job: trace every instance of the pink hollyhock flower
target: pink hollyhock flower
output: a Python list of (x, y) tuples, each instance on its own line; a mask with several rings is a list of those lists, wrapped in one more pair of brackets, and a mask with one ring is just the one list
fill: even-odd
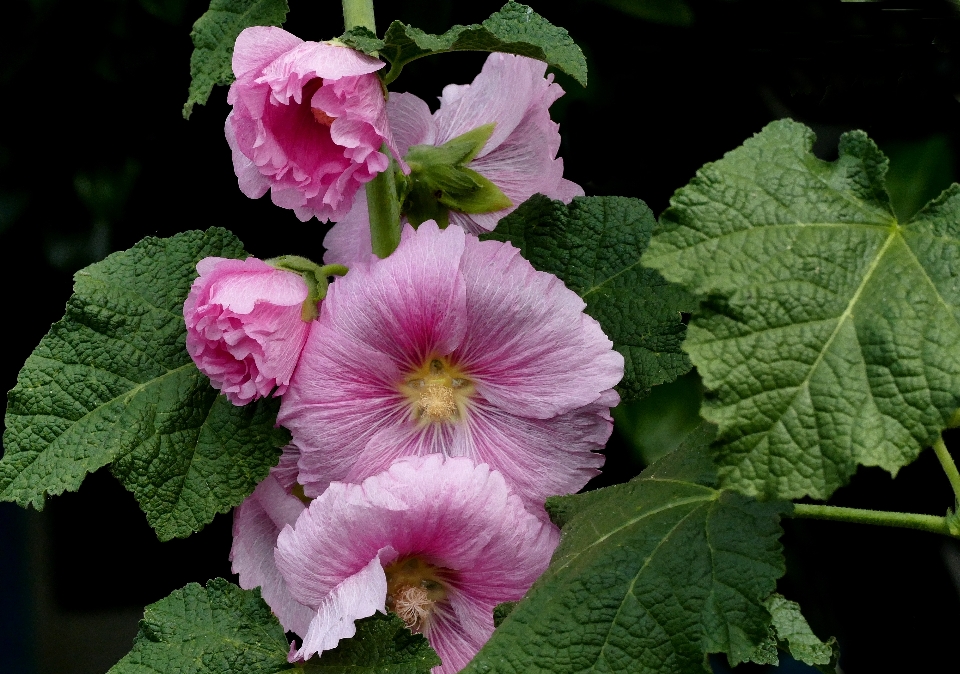
[(368, 478), (361, 484), (334, 483), (300, 515), (295, 524), (284, 528), (277, 542), (276, 563), (293, 597), (315, 611), (301, 647), (290, 659), (303, 659), (335, 647), (339, 640), (355, 635), (354, 621), (388, 609), (400, 616), (411, 630), (424, 634), (443, 662), (432, 674), (453, 674), (464, 667), (494, 631), (492, 611), (499, 602), (519, 600), (547, 566), (560, 537), (558, 528), (528, 512), (520, 499), (510, 493), (501, 475), (466, 458), (444, 459), (439, 454), (397, 461), (387, 471)]
[(438, 452), (451, 456), (467, 456), (504, 474), (510, 487), (539, 509), (548, 495), (577, 492), (596, 473), (604, 458), (593, 451), (602, 447), (613, 429), (609, 409), (620, 401), (612, 387), (622, 378), (624, 361), (595, 320), (582, 312), (586, 304), (554, 275), (536, 271), (511, 244), (480, 240), (456, 226), (441, 230), (430, 220), (415, 230), (407, 224), (397, 251), (385, 260), (358, 266), (332, 284), (304, 348), (299, 366), (281, 403), (278, 421), (293, 432), (293, 442), (301, 449), (300, 480), (308, 495), (316, 495), (332, 480), (355, 482), (385, 470), (397, 457)]
[[(545, 77), (546, 64), (526, 57), (494, 53), (489, 55), (481, 72), (470, 85), (448, 85), (443, 89), (439, 111), (432, 114), (424, 101), (412, 94), (391, 92), (387, 107), (387, 115), (400, 153), (405, 155), (413, 145), (441, 145), (454, 138), (489, 123), (496, 124), (491, 136), (477, 156), (466, 165), (494, 183), (512, 203), (510, 207), (490, 213), (468, 214), (451, 211), (449, 221), (474, 234), (493, 230), (501, 219), (534, 194), (540, 193), (566, 203), (585, 192), (578, 185), (563, 178), (563, 160), (556, 157), (560, 144), (558, 125), (550, 120), (548, 107), (564, 93), (551, 74)], [(327, 252), (324, 262), (350, 265), (359, 261), (367, 262), (372, 255), (366, 200), (357, 200), (349, 214), (331, 229), (324, 241)]]
[(384, 142), (397, 154), (388, 126), (383, 90), (376, 73), (385, 63), (344, 46), (304, 41), (277, 27), (250, 27), (241, 32), (236, 41), (232, 64), (236, 79), (228, 92), (228, 103), (234, 106), (224, 125), (241, 191), (251, 198), (260, 198), (269, 188), (275, 205), (293, 209), (299, 219), (340, 219), (350, 210), (359, 187), (387, 168), (389, 160), (380, 150)]
[(291, 445), (284, 449), (279, 463), (244, 502), (234, 510), (233, 543), (230, 554), (233, 572), (239, 575), (239, 584), (244, 590), (260, 587), (262, 596), (287, 631), (306, 634), (314, 612), (293, 599), (282, 576), (277, 568), (274, 555), (277, 539), (283, 527), (294, 524), (307, 505), (292, 493), (296, 487), (298, 450)]
[(309, 293), (308, 285), (299, 274), (275, 268), (259, 259), (251, 257), (244, 260), (208, 257), (196, 264), (200, 275), (194, 282), (182, 309), (187, 329), (186, 348), (197, 366), (233, 404), (242, 405), (269, 394), (276, 388), (276, 395), (284, 394), (307, 338), (309, 324), (302, 319), (303, 304)]

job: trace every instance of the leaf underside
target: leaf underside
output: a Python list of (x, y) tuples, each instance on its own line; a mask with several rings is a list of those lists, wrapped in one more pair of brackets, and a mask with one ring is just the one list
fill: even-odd
[(841, 137), (838, 160), (829, 164), (811, 155), (813, 133), (801, 124), (786, 120), (773, 123), (718, 162), (704, 166), (690, 184), (676, 192), (642, 261), (704, 299), (689, 326), (685, 347), (711, 393), (701, 415), (720, 426), (716, 452), (722, 485), (753, 495), (791, 499), (806, 496), (824, 499), (848, 480), (858, 465), (880, 466), (894, 474), (933, 442), (960, 404), (960, 186), (954, 185), (904, 224), (897, 222), (884, 189), (887, 160), (863, 132), (850, 132)]
[(215, 85), (228, 85), (233, 82), (232, 57), (236, 38), (245, 28), (253, 26), (282, 26), (289, 10), (287, 0), (211, 0), (209, 9), (195, 22), (191, 34), (194, 47), (190, 62), (191, 81), (187, 100), (183, 108), (183, 117), (189, 119), (195, 104), (205, 105)]
[(242, 244), (226, 230), (214, 228), (204, 232), (186, 232), (167, 239), (149, 238), (78, 272), (64, 318), (54, 324), (26, 362), (8, 399), (3, 457), (0, 461), (0, 499), (42, 508), (46, 497), (77, 489), (87, 474), (113, 462), (113, 472), (136, 497), (161, 540), (188, 535), (242, 501), (275, 463), (289, 434), (274, 427), (279, 401), (266, 399), (239, 409), (214, 390), (186, 353), (182, 304), (196, 275), (195, 264), (206, 256), (244, 257)]
[(348, 31), (340, 38), (345, 44), (368, 53), (376, 53), (392, 65), (385, 78), (386, 83), (392, 82), (405, 64), (424, 56), (452, 51), (479, 51), (511, 53), (543, 61), (574, 78), (585, 87), (587, 82), (587, 69), (584, 55), (565, 29), (553, 25), (526, 5), (510, 1), (481, 24), (454, 26), (441, 35), (434, 35), (397, 21), (390, 25), (381, 41), (368, 30), (359, 27)]
[(550, 499), (552, 514), (561, 513), (565, 521), (561, 542), (547, 571), (509, 614), (464, 672), (569, 674), (587, 672), (658, 674), (702, 671), (706, 653), (723, 652), (739, 662), (749, 657), (766, 638), (771, 617), (763, 603), (784, 571), (778, 518), (785, 505), (756, 502), (734, 492), (722, 491), (687, 480), (703, 473), (703, 442), (677, 450), (631, 482), (579, 495)]
[(641, 398), (653, 386), (673, 380), (690, 369), (689, 360), (681, 348), (685, 330), (680, 313), (692, 311), (697, 304), (682, 288), (668, 282), (657, 272), (640, 266), (640, 257), (647, 246), (656, 223), (648, 207), (641, 200), (622, 197), (599, 197), (575, 198), (569, 206), (537, 194), (500, 222), (494, 232), (484, 235), (485, 239), (508, 241), (519, 248), (522, 254), (538, 270), (554, 274), (586, 301), (586, 312), (598, 321), (625, 360), (625, 375), (617, 389), (624, 399)]
[(794, 659), (826, 672), (835, 672), (839, 655), (836, 640), (832, 638), (825, 643), (816, 637), (800, 610), (800, 606), (778, 594), (773, 594), (764, 602), (772, 617), (768, 637), (748, 660), (760, 664), (779, 665), (779, 650), (785, 651), (790, 654)]

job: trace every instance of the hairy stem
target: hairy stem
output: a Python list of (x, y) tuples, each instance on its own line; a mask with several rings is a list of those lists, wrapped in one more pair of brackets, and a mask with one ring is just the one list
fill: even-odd
[(939, 437), (933, 446), (935, 452), (951, 484), (957, 503), (960, 504), (960, 473), (944, 443), (942, 437)]
[(950, 536), (954, 536), (945, 517), (919, 514), (871, 510), (824, 505), (802, 504), (795, 504), (791, 516), (799, 518), (818, 519), (914, 529)]
[(352, 28), (360, 26), (367, 29), (376, 34), (375, 20), (374, 15), (373, 0), (342, 0), (345, 30), (349, 31)]

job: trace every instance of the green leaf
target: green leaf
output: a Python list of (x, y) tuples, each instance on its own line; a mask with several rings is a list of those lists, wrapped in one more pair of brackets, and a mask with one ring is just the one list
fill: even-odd
[(45, 497), (78, 488), (86, 474), (113, 462), (113, 472), (135, 495), (161, 540), (190, 534), (243, 500), (276, 462), (289, 433), (274, 427), (278, 400), (263, 400), (239, 409), (215, 391), (186, 354), (182, 304), (196, 275), (195, 264), (206, 256), (244, 257), (242, 244), (226, 230), (214, 228), (206, 232), (190, 231), (165, 239), (149, 238), (78, 272), (64, 318), (54, 324), (26, 362), (8, 399), (4, 439), (5, 454), (0, 462), (0, 499), (43, 508)]
[(787, 600), (781, 595), (774, 593), (764, 603), (772, 617), (768, 637), (748, 660), (760, 664), (779, 665), (778, 649), (788, 653), (795, 659), (824, 671), (835, 672), (839, 651), (834, 637), (825, 643), (819, 640), (810, 628), (797, 603)]
[(625, 375), (618, 389), (624, 399), (641, 398), (651, 387), (674, 379), (690, 369), (689, 359), (680, 351), (685, 328), (680, 313), (690, 311), (697, 305), (683, 289), (665, 281), (660, 274), (640, 266), (639, 260), (649, 241), (656, 219), (641, 200), (619, 197), (575, 198), (569, 206), (537, 194), (500, 222), (495, 231), (482, 238), (511, 242), (539, 270), (555, 274), (584, 299), (587, 313), (599, 322), (625, 360)]
[(739, 662), (752, 654), (767, 635), (771, 617), (763, 604), (784, 571), (778, 521), (785, 504), (760, 503), (733, 492), (717, 490), (685, 479), (702, 473), (709, 433), (668, 455), (669, 463), (658, 462), (631, 482), (577, 495), (549, 499), (554, 506), (561, 505), (567, 519), (560, 543), (549, 568), (506, 618), (464, 672), (510, 674), (609, 672), (660, 674), (702, 671), (706, 653), (723, 652)]
[(445, 52), (469, 50), (517, 54), (543, 61), (574, 78), (585, 87), (587, 82), (586, 62), (582, 52), (565, 29), (553, 25), (526, 5), (510, 1), (481, 24), (465, 26), (456, 25), (441, 35), (430, 34), (395, 20), (387, 30), (383, 40), (377, 40), (369, 30), (353, 28), (339, 39), (347, 45), (371, 54), (376, 53), (392, 65), (384, 79), (387, 85), (395, 79), (404, 65), (423, 56)]
[(304, 674), (429, 674), (432, 668), (441, 664), (440, 659), (422, 634), (413, 634), (395, 614), (385, 615), (376, 612), (373, 616), (356, 621), (357, 635), (341, 641), (335, 649), (323, 652), (320, 657), (311, 659), (304, 668)]
[(291, 665), (287, 661), (289, 646), (281, 625), (261, 598), (259, 589), (243, 590), (225, 580), (218, 578), (209, 581), (205, 588), (193, 582), (162, 600), (147, 607), (131, 652), (110, 670), (108, 674), (276, 674), (282, 672), (306, 674), (428, 674), (440, 661), (423, 636), (411, 633), (396, 615), (377, 614), (356, 622), (357, 632), (353, 638), (341, 641), (337, 647), (302, 665)]
[(131, 652), (109, 670), (109, 674), (270, 674), (298, 671), (287, 662), (289, 646), (282, 628), (260, 596), (259, 590), (244, 590), (218, 577), (209, 581), (205, 588), (193, 582), (146, 608)]
[(862, 131), (843, 134), (836, 162), (824, 162), (811, 155), (813, 132), (790, 120), (776, 122), (719, 161), (702, 168), (691, 183), (676, 193), (642, 261), (705, 299), (691, 321), (685, 346), (711, 394), (701, 414), (720, 427), (716, 451), (722, 485), (747, 493), (779, 498), (828, 497), (852, 475), (858, 464), (880, 466), (894, 474), (937, 438), (960, 404), (960, 186), (954, 185), (904, 225), (895, 219), (883, 183), (888, 161)]
[(183, 108), (183, 117), (188, 120), (195, 104), (205, 105), (215, 85), (230, 85), (234, 80), (232, 69), (232, 57), (235, 42), (238, 36), (245, 28), (253, 26), (282, 26), (289, 10), (287, 0), (211, 0), (209, 9), (195, 22), (191, 34), (194, 47), (190, 63), (191, 81), (188, 98)]

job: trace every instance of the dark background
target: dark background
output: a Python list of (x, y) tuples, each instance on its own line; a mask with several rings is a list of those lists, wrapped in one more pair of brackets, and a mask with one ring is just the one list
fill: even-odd
[[(865, 129), (892, 157), (891, 184), (900, 212), (907, 215), (951, 181), (958, 148), (960, 13), (952, 2), (875, 3), (672, 0), (531, 0), (536, 11), (569, 30), (589, 58), (590, 86), (585, 90), (568, 78), (558, 77), (568, 94), (551, 109), (561, 128), (566, 175), (592, 194), (642, 197), (657, 214), (703, 163), (716, 159), (772, 120), (789, 115), (818, 132), (817, 154), (832, 159), (840, 132)], [(63, 311), (74, 271), (148, 235), (167, 236), (186, 229), (222, 225), (234, 230), (258, 258), (294, 253), (320, 258), (325, 224), (301, 222), (265, 199), (250, 201), (238, 191), (222, 129), (228, 109), (222, 87), (187, 122), (180, 116), (189, 81), (190, 25), (206, 8), (202, 0), (7, 0), (1, 39), (0, 232), (7, 317), (1, 387), (8, 391), (27, 355)], [(188, 582), (229, 575), (230, 517), (222, 516), (191, 539), (159, 544), (131, 496), (104, 469), (89, 477), (79, 491), (52, 499), (41, 515), (0, 503), (0, 673), (101, 674), (128, 650), (143, 607)], [(960, 626), (960, 545), (930, 534), (790, 519), (784, 523), (788, 572), (778, 589), (801, 604), (819, 637), (837, 636), (845, 673), (939, 669), (954, 659)], [(690, 376), (641, 403), (619, 411), (603, 484), (627, 479), (673, 444), (676, 432), (693, 424), (700, 393), (696, 376)], [(951, 489), (929, 450), (894, 480), (878, 469), (862, 469), (831, 503), (939, 514), (952, 504)], [(397, 18), (432, 32), (481, 20), (500, 7), (500, 0), (471, 3), (434, 0), (376, 0), (378, 28)], [(425, 58), (408, 66), (391, 88), (435, 101), (444, 84), (470, 82), (486, 56), (472, 53)], [(292, 0), (287, 29), (305, 39), (326, 39), (343, 32), (339, 2)]]

